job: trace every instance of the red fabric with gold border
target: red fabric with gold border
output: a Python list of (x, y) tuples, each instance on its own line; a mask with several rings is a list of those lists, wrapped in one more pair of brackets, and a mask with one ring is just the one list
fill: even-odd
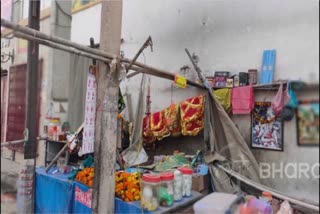
[(166, 125), (164, 114), (164, 110), (157, 112), (151, 115), (151, 121), (150, 119), (151, 125), (151, 129), (153, 136), (157, 138), (159, 140), (163, 139), (165, 137), (169, 136), (170, 134), (169, 130)]
[(153, 135), (151, 130), (151, 126), (150, 117), (152, 116), (145, 116), (143, 119), (143, 142), (146, 144), (153, 143), (156, 139)]
[(191, 136), (195, 136), (199, 134), (199, 133), (204, 127), (204, 105), (205, 99), (204, 95), (199, 95), (199, 96), (187, 99), (187, 100), (180, 103), (181, 124), (182, 130), (181, 129), (182, 135), (188, 136), (187, 135)]
[(171, 136), (180, 136), (181, 134), (180, 114), (179, 109), (179, 104), (172, 104), (171, 106), (165, 109), (165, 117), (167, 128), (169, 129)]

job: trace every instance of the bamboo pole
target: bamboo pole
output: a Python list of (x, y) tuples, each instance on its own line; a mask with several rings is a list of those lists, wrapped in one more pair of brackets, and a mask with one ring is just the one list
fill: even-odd
[(293, 198), (289, 197), (277, 192), (274, 190), (265, 186), (248, 179), (237, 173), (226, 168), (219, 164), (216, 164), (218, 168), (222, 170), (231, 176), (232, 176), (245, 183), (248, 185), (253, 187), (261, 191), (267, 191), (269, 192), (275, 197), (282, 200), (286, 200), (291, 203), (294, 204), (298, 205), (302, 207), (307, 208), (314, 211), (319, 212), (319, 206), (317, 206), (303, 202)]
[(40, 39), (36, 37), (33, 37), (27, 34), (24, 34), (19, 32), (15, 32), (14, 35), (15, 37), (27, 40), (34, 41), (42, 45), (57, 49), (71, 53), (76, 54), (93, 59), (108, 63), (112, 61), (110, 60), (105, 58), (81, 51), (78, 50), (74, 48), (65, 46), (63, 45), (56, 44), (56, 43)]
[(152, 49), (152, 39), (150, 35), (138, 51), (131, 62), (130, 63), (128, 67), (127, 68), (127, 73), (130, 70), (131, 66), (135, 63), (137, 59), (145, 48), (147, 48), (149, 44), (151, 47), (151, 51)]
[[(32, 37), (36, 37), (40, 39), (66, 46), (70, 48), (71, 47), (84, 52), (88, 53), (111, 60), (118, 56), (106, 52), (84, 46), (56, 36), (51, 36), (46, 34), (39, 31), (34, 30), (27, 27), (24, 27), (5, 20), (1, 18), (1, 25), (4, 27), (9, 28), (15, 31), (30, 35)], [(134, 62), (131, 70), (134, 70), (138, 72), (145, 73), (156, 76), (161, 77), (165, 76), (166, 79), (174, 80), (174, 74), (164, 70), (158, 69), (148, 65), (138, 62)], [(202, 89), (205, 87), (198, 83), (188, 80), (187, 81), (188, 85), (194, 86)], [(124, 58), (119, 60), (124, 63), (128, 66), (133, 60), (128, 59)], [(67, 51), (67, 49), (64, 50)]]

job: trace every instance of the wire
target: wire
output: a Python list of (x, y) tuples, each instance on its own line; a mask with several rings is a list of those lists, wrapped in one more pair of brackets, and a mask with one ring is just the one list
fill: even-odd
[(58, 0), (55, 0), (56, 5), (59, 11), (63, 13), (63, 14), (71, 19), (72, 19), (72, 15), (69, 14), (62, 9), (60, 5), (57, 1)]

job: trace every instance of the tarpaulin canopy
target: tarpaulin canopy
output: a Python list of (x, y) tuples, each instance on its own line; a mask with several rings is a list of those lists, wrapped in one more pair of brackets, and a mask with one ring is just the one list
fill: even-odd
[(207, 92), (205, 106), (205, 118), (204, 137), (204, 141), (208, 147), (208, 151), (205, 155), (205, 160), (209, 167), (210, 172), (212, 176), (212, 183), (215, 191), (232, 193), (236, 191), (238, 187), (225, 172), (218, 168), (213, 164), (216, 162), (222, 163), (247, 178), (259, 183), (263, 182), (259, 178), (259, 171), (258, 164), (242, 136), (232, 120), (220, 104), (213, 95)]

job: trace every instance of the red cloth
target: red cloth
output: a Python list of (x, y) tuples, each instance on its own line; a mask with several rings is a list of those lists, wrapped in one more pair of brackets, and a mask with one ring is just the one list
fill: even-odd
[(164, 114), (164, 110), (157, 112), (151, 115), (151, 121), (150, 119), (151, 125), (151, 131), (154, 137), (155, 137), (159, 140), (164, 139), (162, 138), (166, 137), (170, 135), (169, 129), (167, 127), (165, 120)]
[(205, 99), (204, 95), (201, 95), (196, 97), (190, 98), (185, 101), (180, 103), (181, 123), (182, 131), (182, 135), (196, 136), (204, 127), (204, 103)]
[(254, 106), (254, 92), (253, 87), (251, 84), (250, 86), (236, 87), (232, 89), (232, 110), (233, 114), (248, 114), (253, 110)]

